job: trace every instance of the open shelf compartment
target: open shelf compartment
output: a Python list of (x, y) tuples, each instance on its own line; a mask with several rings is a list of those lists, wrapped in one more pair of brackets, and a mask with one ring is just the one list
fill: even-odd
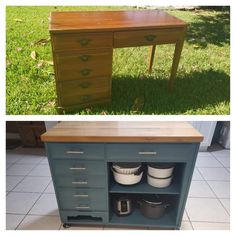
[(170, 203), (170, 206), (162, 217), (158, 219), (152, 219), (148, 218), (143, 215), (142, 214), (139, 208), (139, 204), (137, 202), (139, 198), (143, 195), (141, 194), (129, 194), (129, 197), (132, 199), (133, 203), (132, 209), (132, 213), (126, 216), (119, 216), (115, 213), (113, 205), (113, 201), (116, 196), (121, 194), (114, 193), (110, 193), (110, 215), (109, 224), (114, 225), (124, 225), (137, 226), (137, 225), (141, 226), (167, 228), (176, 228), (176, 220), (178, 205), (179, 199), (179, 195), (163, 195), (168, 200), (166, 201)]
[[(175, 166), (173, 174), (173, 178), (171, 183), (169, 187), (163, 188), (157, 188), (152, 186), (148, 184), (147, 179), (147, 168), (144, 168), (144, 172), (142, 178), (140, 182), (134, 185), (122, 185), (118, 183), (114, 180), (113, 174), (110, 170), (109, 179), (109, 192), (112, 193), (135, 193), (140, 194), (138, 193), (155, 194), (180, 194), (181, 188), (182, 178), (184, 171), (185, 167), (185, 163), (175, 163)], [(112, 162), (108, 166), (109, 169), (111, 169)], [(144, 166), (147, 163), (143, 163)]]

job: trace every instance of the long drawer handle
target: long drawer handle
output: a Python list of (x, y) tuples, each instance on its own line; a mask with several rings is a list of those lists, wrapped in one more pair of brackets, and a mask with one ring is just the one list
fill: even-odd
[(71, 167), (68, 169), (73, 170), (86, 170), (86, 167)]
[(82, 88), (87, 88), (92, 84), (90, 82), (86, 81), (85, 82), (81, 82), (79, 86)]
[(81, 205), (74, 208), (78, 209), (90, 209), (90, 206), (88, 205)]
[(80, 74), (84, 76), (86, 76), (90, 74), (92, 70), (90, 69), (84, 69), (80, 71)]
[(74, 194), (73, 197), (83, 197), (86, 198), (90, 196), (87, 194)]
[(152, 41), (158, 36), (154, 35), (147, 35), (143, 37), (148, 41)]
[(84, 39), (79, 39), (78, 42), (79, 42), (81, 46), (85, 46), (89, 44), (88, 43), (92, 40), (91, 39), (83, 38)]
[(87, 185), (89, 183), (86, 181), (73, 181), (72, 184), (78, 184), (83, 185)]
[(145, 152), (140, 152), (137, 154), (142, 155), (157, 155), (157, 152), (151, 152), (147, 151)]
[(84, 151), (68, 151), (65, 153), (70, 154), (82, 154), (80, 155), (84, 154)]
[(89, 60), (90, 56), (88, 55), (81, 55), (80, 57), (81, 61), (85, 61), (84, 62)]

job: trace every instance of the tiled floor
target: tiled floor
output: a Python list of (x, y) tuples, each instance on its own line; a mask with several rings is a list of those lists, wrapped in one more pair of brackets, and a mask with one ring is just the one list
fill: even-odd
[[(7, 152), (6, 165), (6, 214), (6, 229), (63, 229), (59, 217), (55, 195), (48, 164), (43, 149), (28, 149), (19, 148)], [(202, 152), (198, 154), (196, 165), (183, 219), (181, 229), (186, 230), (200, 230), (205, 229), (228, 230), (230, 227), (230, 155), (229, 150), (221, 150), (212, 152)], [(87, 227), (71, 227), (70, 230), (103, 229), (123, 229), (125, 228), (103, 227)], [(136, 229), (132, 227), (124, 229)], [(149, 228), (140, 228), (144, 230)]]

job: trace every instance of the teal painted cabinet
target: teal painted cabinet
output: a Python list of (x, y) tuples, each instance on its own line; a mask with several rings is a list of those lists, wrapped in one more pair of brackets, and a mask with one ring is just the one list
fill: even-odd
[[(73, 224), (95, 224), (110, 225), (143, 226), (156, 227), (174, 229), (180, 228), (186, 202), (200, 142), (133, 142), (58, 142), (46, 141), (46, 146), (50, 168), (55, 189), (61, 220), (66, 227)], [(141, 162), (144, 166), (150, 162), (160, 163), (173, 162), (175, 166), (172, 183), (168, 188), (156, 188), (148, 185), (145, 172), (140, 183), (132, 186), (127, 186), (121, 185), (115, 182), (110, 168), (113, 162)], [(156, 220), (147, 218), (141, 214), (138, 206), (135, 206), (131, 215), (119, 217), (113, 212), (112, 199), (118, 194), (129, 194), (135, 197), (141, 196), (143, 194), (161, 194), (170, 202), (170, 206), (162, 218)]]

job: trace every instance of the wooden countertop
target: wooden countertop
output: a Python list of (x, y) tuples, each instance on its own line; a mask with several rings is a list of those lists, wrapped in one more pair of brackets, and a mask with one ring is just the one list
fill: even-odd
[(54, 127), (50, 130), (45, 133), (41, 136), (42, 141), (47, 142), (200, 142), (203, 140), (203, 136), (194, 128), (190, 124), (186, 122), (140, 122), (136, 122), (131, 121), (125, 122), (122, 121), (118, 122), (113, 121), (109, 122), (105, 121), (93, 122), (63, 122), (59, 123)]
[(94, 30), (99, 31), (114, 30), (125, 30), (146, 29), (146, 27), (150, 28), (165, 28), (182, 27), (187, 25), (185, 22), (160, 10), (136, 10), (130, 11), (79, 11), (55, 12), (51, 12), (50, 27), (49, 29), (51, 32), (74, 31), (86, 32)]

